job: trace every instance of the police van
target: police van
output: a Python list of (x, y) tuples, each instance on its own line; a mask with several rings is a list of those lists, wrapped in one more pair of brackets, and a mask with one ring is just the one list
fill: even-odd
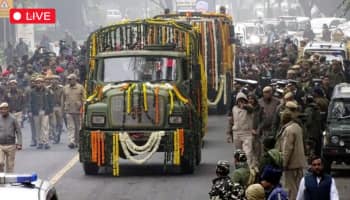
[(311, 55), (315, 54), (319, 54), (321, 56), (325, 56), (327, 61), (331, 61), (334, 59), (343, 62), (343, 61), (348, 59), (349, 55), (348, 54), (347, 44), (342, 42), (325, 42), (321, 41), (317, 42), (316, 41), (312, 41), (307, 44), (304, 48), (303, 54), (304, 56), (308, 54)]
[(338, 163), (346, 162), (344, 164), (350, 165), (350, 83), (341, 83), (336, 85), (333, 91), (332, 97), (329, 105), (328, 112), (326, 128), (323, 134), (322, 156), (324, 157), (325, 161), (325, 168), (328, 172), (331, 170), (331, 166), (334, 161)]
[(58, 200), (56, 190), (53, 185), (46, 181), (39, 179), (36, 174), (19, 174), (21, 175), (0, 173), (0, 200), (24, 200), (22, 199), (30, 200)]

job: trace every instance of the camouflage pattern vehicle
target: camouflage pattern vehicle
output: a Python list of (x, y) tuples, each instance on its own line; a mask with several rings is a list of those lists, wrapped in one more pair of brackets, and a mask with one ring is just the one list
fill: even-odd
[(203, 56), (205, 69), (207, 78), (208, 96), (208, 105), (210, 109), (219, 114), (225, 114), (230, 107), (231, 97), (233, 89), (233, 81), (235, 77), (235, 51), (234, 38), (235, 36), (233, 22), (232, 18), (228, 15), (223, 13), (179, 12), (181, 13), (167, 14), (155, 16), (156, 19), (173, 19), (177, 21), (186, 22), (198, 27), (200, 33), (200, 51)]
[(155, 152), (164, 152), (164, 166), (178, 166), (183, 173), (192, 173), (201, 160), (202, 137), (206, 131), (207, 119), (207, 92), (204, 68), (199, 52), (199, 33), (189, 25), (173, 21), (149, 19), (121, 23), (102, 28), (92, 33), (88, 39), (89, 62), (87, 79), (85, 87), (88, 97), (83, 109), (83, 122), (80, 134), (80, 158), (86, 174), (97, 174), (100, 167), (112, 167), (114, 176), (119, 174), (119, 158), (123, 158), (137, 164), (142, 164), (152, 157)]

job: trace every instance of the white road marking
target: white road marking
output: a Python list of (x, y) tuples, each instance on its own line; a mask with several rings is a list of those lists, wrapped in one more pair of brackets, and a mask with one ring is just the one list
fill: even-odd
[(49, 181), (52, 185), (54, 185), (69, 171), (79, 160), (79, 154), (76, 154), (67, 164), (52, 177)]

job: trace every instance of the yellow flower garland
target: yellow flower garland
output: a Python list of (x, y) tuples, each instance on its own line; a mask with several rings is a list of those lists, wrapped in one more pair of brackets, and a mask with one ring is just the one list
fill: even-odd
[(173, 158), (173, 164), (176, 165), (180, 165), (180, 151), (179, 144), (180, 146), (179, 141), (179, 133), (177, 129), (174, 133), (173, 137), (174, 143)]
[(143, 98), (144, 102), (143, 100), (144, 106), (144, 111), (147, 112), (148, 110), (148, 103), (147, 99), (148, 101), (147, 96), (147, 88), (146, 84), (144, 84), (142, 85), (143, 93)]
[(113, 134), (113, 151), (112, 156), (113, 172), (113, 176), (119, 176), (119, 136), (118, 132), (117, 132)]
[(170, 106), (169, 115), (171, 115), (173, 111), (174, 107), (174, 99), (172, 90), (169, 89), (168, 91), (170, 99)]
[(127, 113), (130, 114), (131, 112), (131, 103), (132, 105), (131, 99), (132, 101), (131, 97), (133, 89), (136, 87), (136, 84), (132, 84), (128, 89), (127, 94)]

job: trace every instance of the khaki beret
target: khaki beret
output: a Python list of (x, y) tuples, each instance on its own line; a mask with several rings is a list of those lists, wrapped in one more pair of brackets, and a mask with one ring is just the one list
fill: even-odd
[(294, 74), (297, 73), (293, 70), (289, 70), (288, 69), (287, 74)]
[(74, 73), (70, 74), (66, 77), (69, 79), (77, 79), (77, 78), (76, 74), (72, 74)]
[(284, 99), (287, 99), (293, 97), (293, 93), (291, 92), (289, 92), (284, 95)]
[(269, 92), (273, 91), (273, 88), (271, 86), (267, 86), (263, 88), (263, 92)]
[(9, 103), (4, 102), (0, 104), (0, 108), (5, 108), (9, 107), (8, 104)]
[(298, 107), (298, 106), (295, 102), (291, 101), (289, 101), (286, 103), (286, 107), (292, 109), (297, 109)]
[(300, 65), (294, 65), (290, 68), (293, 69), (300, 69)]
[(265, 192), (263, 186), (260, 184), (253, 184), (251, 185), (247, 188), (245, 192), (247, 199), (265, 199)]
[(44, 81), (44, 78), (40, 76), (36, 77), (35, 81)]
[(9, 81), (9, 83), (13, 83), (17, 84), (17, 81), (14, 79), (13, 79)]

